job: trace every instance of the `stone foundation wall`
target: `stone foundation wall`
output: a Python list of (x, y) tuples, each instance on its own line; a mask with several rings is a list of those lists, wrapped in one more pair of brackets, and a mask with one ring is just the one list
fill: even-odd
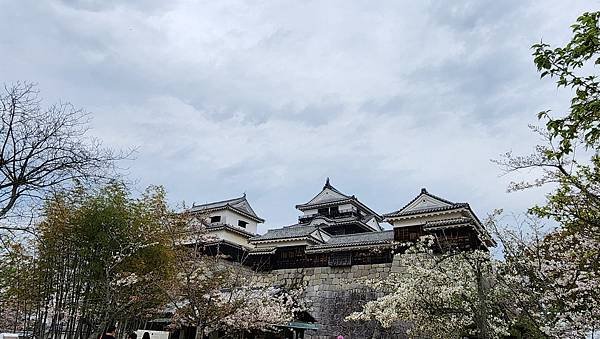
[(289, 287), (304, 286), (304, 294), (309, 307), (309, 312), (322, 327), (317, 331), (306, 331), (305, 339), (328, 339), (343, 335), (345, 339), (390, 338), (405, 338), (404, 332), (401, 326), (389, 329), (384, 329), (375, 322), (347, 322), (343, 319), (351, 313), (360, 309), (365, 302), (377, 298), (379, 294), (369, 287), (368, 279), (381, 279), (386, 277), (391, 273), (402, 273), (402, 268), (396, 255), (392, 263), (365, 265), (338, 268), (334, 267), (304, 268), (276, 270), (260, 274), (258, 278), (262, 283), (275, 285), (283, 284)]

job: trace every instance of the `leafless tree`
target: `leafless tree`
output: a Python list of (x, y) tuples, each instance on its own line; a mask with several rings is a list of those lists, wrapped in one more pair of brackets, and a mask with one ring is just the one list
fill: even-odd
[[(38, 202), (52, 190), (60, 188), (77, 180), (84, 182), (94, 179), (106, 178), (113, 172), (115, 160), (121, 159), (125, 156), (102, 147), (100, 142), (88, 136), (89, 122), (89, 114), (69, 103), (58, 103), (44, 108), (35, 83), (19, 82), (0, 88), (0, 220), (16, 215)], [(27, 230), (27, 226), (9, 225), (5, 222), (0, 225), (0, 230), (6, 231)]]

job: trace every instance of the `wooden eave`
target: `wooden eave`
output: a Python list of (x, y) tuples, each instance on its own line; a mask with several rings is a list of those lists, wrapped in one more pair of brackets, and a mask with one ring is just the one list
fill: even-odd
[(256, 234), (240, 229), (228, 224), (219, 224), (221, 225), (214, 226), (210, 226), (206, 227), (207, 232), (217, 231), (224, 230), (232, 232), (242, 236), (246, 238), (250, 238), (256, 236)]

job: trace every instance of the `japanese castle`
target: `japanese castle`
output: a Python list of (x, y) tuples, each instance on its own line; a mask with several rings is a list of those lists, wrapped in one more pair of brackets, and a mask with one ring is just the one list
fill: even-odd
[[(429, 193), (424, 187), (414, 199), (396, 211), (381, 215), (363, 203), (354, 195), (346, 195), (334, 187), (328, 178), (320, 192), (307, 202), (294, 206), (302, 213), (295, 224), (270, 230), (261, 235), (257, 233), (258, 224), (265, 222), (253, 210), (245, 194), (241, 197), (217, 202), (193, 206), (189, 212), (203, 219), (213, 240), (205, 245), (206, 251), (223, 254), (260, 270), (268, 270), (289, 268), (362, 265), (391, 262), (395, 252), (424, 235), (433, 235), (436, 240), (436, 248), (440, 251), (451, 250), (485, 249), (496, 245), (468, 203), (455, 203)], [(383, 222), (390, 224), (393, 229), (387, 230), (382, 227)]]

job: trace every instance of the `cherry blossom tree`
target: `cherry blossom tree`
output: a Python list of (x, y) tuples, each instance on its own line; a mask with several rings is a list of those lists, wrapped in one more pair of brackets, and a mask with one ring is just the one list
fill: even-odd
[(297, 288), (290, 289), (278, 288), (261, 283), (256, 273), (239, 262), (233, 262), (218, 255), (208, 255), (204, 246), (216, 239), (207, 230), (202, 217), (182, 214), (188, 221), (188, 228), (183, 232), (179, 229), (172, 230), (172, 245), (175, 250), (174, 268), (177, 272), (171, 280), (167, 281), (163, 289), (169, 301), (166, 309), (173, 309), (172, 327), (192, 326), (197, 328), (196, 338), (202, 338), (209, 333), (223, 333), (227, 335), (257, 331), (277, 331), (291, 321), (296, 313), (304, 309), (300, 297), (301, 289)]
[(525, 226), (517, 229), (505, 227), (496, 232), (505, 252), (505, 260), (501, 265), (499, 279), (515, 296), (512, 303), (512, 308), (519, 317), (548, 337), (557, 338), (585, 338), (599, 326), (600, 312), (596, 306), (600, 298), (600, 285), (598, 256), (600, 245), (596, 237), (580, 232), (573, 233), (572, 231), (558, 228), (544, 233), (540, 220), (528, 215), (523, 222)]
[(403, 273), (391, 274), (386, 280), (369, 282), (371, 285), (384, 291), (385, 295), (364, 305), (363, 309), (350, 315), (346, 320), (377, 320), (384, 327), (389, 327), (400, 322), (406, 322), (408, 335), (415, 338), (422, 337), (462, 338), (466, 336), (480, 338), (495, 338), (508, 334), (509, 320), (501, 306), (508, 292), (500, 285), (495, 277), (496, 269), (496, 261), (485, 251), (455, 252), (435, 255), (431, 249), (433, 242), (432, 236), (424, 236), (404, 253), (400, 255), (400, 263), (403, 268)]
[(224, 306), (232, 301), (237, 307), (224, 317), (218, 321), (215, 330), (221, 330), (227, 333), (262, 331), (279, 331), (281, 326), (284, 326), (293, 320), (295, 314), (306, 309), (300, 299), (301, 290), (295, 289), (289, 291), (280, 287), (266, 286), (258, 287), (243, 287), (221, 293), (221, 306)]
[(537, 146), (533, 155), (519, 156), (508, 153), (499, 163), (507, 173), (514, 175), (526, 171), (540, 174), (534, 180), (514, 182), (508, 190), (512, 191), (544, 186), (549, 188), (545, 203), (531, 208), (529, 212), (536, 217), (550, 219), (557, 227), (546, 235), (537, 237), (532, 241), (521, 242), (515, 241), (516, 237), (508, 237), (504, 248), (511, 248), (511, 243), (516, 244), (512, 253), (508, 253), (507, 265), (516, 282), (528, 290), (525, 300), (531, 301), (527, 308), (534, 307), (536, 313), (528, 318), (536, 320), (546, 334), (561, 337), (583, 337), (597, 328), (600, 320), (596, 305), (600, 304), (598, 290), (600, 275), (598, 260), (600, 255), (600, 136), (600, 83), (595, 67), (600, 63), (600, 12), (583, 13), (571, 27), (573, 34), (571, 39), (563, 46), (554, 47), (543, 41), (533, 46), (534, 61), (542, 78), (554, 79), (558, 88), (567, 89), (573, 96), (566, 112), (545, 110), (537, 115), (545, 124), (545, 128), (533, 127), (544, 139), (544, 143)]

